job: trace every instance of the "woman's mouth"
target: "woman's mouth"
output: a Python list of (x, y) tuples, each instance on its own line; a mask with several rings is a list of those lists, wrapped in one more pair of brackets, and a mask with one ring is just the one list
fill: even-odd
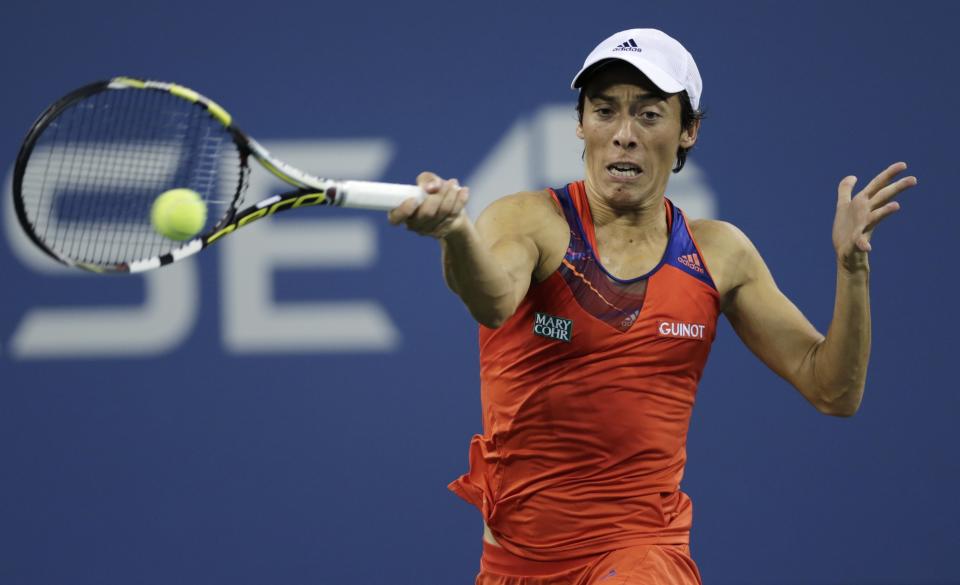
[(637, 164), (629, 162), (615, 162), (606, 167), (609, 174), (615, 177), (622, 178), (633, 178), (642, 174), (642, 170)]

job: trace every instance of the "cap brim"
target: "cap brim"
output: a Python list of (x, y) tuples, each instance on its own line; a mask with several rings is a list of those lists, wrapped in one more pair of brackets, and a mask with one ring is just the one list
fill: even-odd
[(571, 83), (571, 89), (577, 89), (583, 86), (585, 72), (593, 72), (607, 64), (614, 61), (622, 61), (630, 64), (650, 79), (653, 84), (666, 93), (678, 93), (684, 90), (684, 86), (675, 80), (660, 68), (647, 60), (634, 55), (627, 55), (623, 57), (608, 57), (585, 65), (577, 74)]

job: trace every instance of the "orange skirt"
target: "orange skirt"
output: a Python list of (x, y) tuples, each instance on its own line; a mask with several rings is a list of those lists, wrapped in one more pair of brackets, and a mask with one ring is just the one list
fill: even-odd
[(529, 560), (515, 555), (498, 546), (484, 542), (481, 570), (476, 579), (476, 585), (702, 585), (698, 569), (690, 556), (688, 545), (639, 545), (579, 559), (554, 562)]

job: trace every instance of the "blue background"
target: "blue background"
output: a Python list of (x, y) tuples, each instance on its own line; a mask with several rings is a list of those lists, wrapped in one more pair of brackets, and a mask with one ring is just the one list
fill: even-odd
[[(409, 183), (421, 169), (467, 178), (517, 119), (544, 105), (574, 101), (568, 82), (593, 46), (617, 29), (659, 27), (682, 41), (695, 56), (704, 79), (707, 117), (692, 159), (708, 177), (720, 217), (740, 226), (754, 240), (783, 289), (822, 331), (830, 322), (835, 272), (830, 233), (837, 181), (851, 173), (865, 181), (889, 163), (905, 159), (920, 185), (902, 199), (903, 210), (878, 229), (871, 258), (874, 346), (865, 402), (854, 419), (822, 417), (745, 349), (724, 321), (701, 386), (689, 436), (689, 464), (683, 487), (695, 501), (692, 549), (707, 584), (960, 583), (957, 419), (956, 184), (957, 9), (947, 2), (417, 3), (171, 2), (19, 2), (4, 9), (0, 45), (3, 78), (0, 159), (11, 166), (24, 133), (45, 105), (78, 85), (123, 73), (177, 81), (219, 100), (248, 132), (261, 139), (387, 138), (396, 150), (381, 179)], [(437, 246), (362, 212), (306, 211), (302, 217), (366, 218), (377, 226), (378, 258), (367, 270), (277, 271), (278, 300), (375, 298), (403, 336), (392, 353), (232, 352), (222, 343), (222, 249), (200, 258), (200, 311), (187, 339), (157, 356), (20, 359), (10, 347), (26, 311), (53, 305), (134, 305), (144, 300), (141, 281), (34, 273), (4, 243), (0, 253), (0, 584), (102, 583), (470, 583), (479, 564), (481, 525), (477, 512), (446, 491), (446, 483), (466, 469), (469, 435), (480, 430), (475, 325), (441, 280)]]

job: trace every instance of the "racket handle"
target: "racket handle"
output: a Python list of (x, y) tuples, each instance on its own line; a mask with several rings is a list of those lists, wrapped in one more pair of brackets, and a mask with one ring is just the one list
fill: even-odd
[(425, 197), (425, 193), (417, 186), (387, 183), (360, 181), (342, 181), (339, 186), (338, 205), (342, 207), (381, 210), (388, 211), (398, 206), (406, 200), (412, 198), (416, 199), (419, 204)]

